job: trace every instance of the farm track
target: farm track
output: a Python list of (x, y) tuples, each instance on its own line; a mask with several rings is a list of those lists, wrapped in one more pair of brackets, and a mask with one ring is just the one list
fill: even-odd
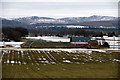
[[(35, 78), (41, 78), (62, 77), (70, 77), (73, 75), (74, 75), (73, 77), (80, 77), (80, 75), (83, 75), (84, 78), (85, 76), (90, 77), (93, 77), (94, 73), (92, 76), (89, 71), (88, 73), (89, 73), (89, 76), (88, 76), (87, 75), (86, 71), (81, 70), (82, 68), (83, 65), (85, 69), (84, 70), (88, 70), (89, 67), (90, 69), (90, 70), (94, 72), (95, 71), (91, 70), (91, 66), (89, 65), (93, 65), (96, 67), (92, 67), (98, 70), (100, 69), (99, 67), (101, 66), (105, 72), (99, 74), (97, 73), (99, 78), (101, 75), (106, 72), (106, 76), (108, 76), (114, 75), (111, 77), (115, 77), (119, 75), (115, 74), (115, 71), (118, 70), (117, 66), (116, 64), (120, 63), (120, 58), (119, 60), (120, 55), (119, 52), (103, 53), (105, 52), (94, 52), (90, 53), (76, 52), (58, 51), (49, 51), (31, 50), (22, 51), (18, 50), (3, 50), (3, 56), (2, 60), (3, 66), (3, 78), (30, 78), (28, 77)], [(113, 71), (110, 70), (110, 74), (108, 69), (105, 71), (105, 67), (100, 65), (112, 66)], [(85, 71), (86, 75), (80, 74), (83, 73), (84, 73)], [(8, 73), (4, 72), (4, 68), (6, 72)], [(72, 74), (72, 73), (76, 73), (77, 74)], [(101, 76), (103, 77), (105, 77), (105, 76)], [(96, 75), (95, 77), (97, 77)], [(81, 66), (81, 69), (80, 68)], [(56, 71), (58, 72), (55, 72)], [(64, 74), (65, 73), (67, 74)]]

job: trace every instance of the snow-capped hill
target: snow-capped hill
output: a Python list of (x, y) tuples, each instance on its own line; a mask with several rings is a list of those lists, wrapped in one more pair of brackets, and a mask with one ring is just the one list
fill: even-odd
[(117, 18), (116, 17), (106, 16), (100, 16), (94, 15), (89, 17), (88, 16), (88, 20), (93, 21), (104, 21), (113, 20), (117, 20)]
[(16, 21), (18, 21), (24, 23), (31, 24), (44, 23), (74, 23), (85, 22), (98, 21), (104, 21), (117, 20), (117, 17), (107, 16), (102, 16), (92, 15), (94, 16), (86, 17), (69, 17), (61, 18), (57, 19), (48, 17), (39, 17), (37, 16), (25, 17), (13, 19)]
[[(34, 20), (37, 20), (37, 19), (54, 19), (54, 18), (49, 18), (49, 17), (38, 17), (38, 16), (32, 16), (32, 17), (28, 17), (29, 18)], [(27, 17), (26, 17), (27, 18)]]
[(53, 18), (45, 17), (32, 16), (30, 17), (25, 17), (13, 19), (16, 21), (23, 22), (21, 23), (33, 24), (34, 22), (34, 24), (48, 21), (53, 21), (54, 19)]
[(83, 22), (96, 21), (106, 21), (113, 20), (117, 20), (117, 17), (106, 16), (102, 16), (92, 15), (94, 16), (86, 17), (72, 17), (62, 18), (59, 20), (63, 20), (67, 22)]
[(46, 17), (42, 17), (33, 16), (29, 17), (26, 17), (13, 19), (16, 21), (18, 21), (24, 23), (30, 24), (43, 23), (64, 23), (65, 21), (57, 19)]

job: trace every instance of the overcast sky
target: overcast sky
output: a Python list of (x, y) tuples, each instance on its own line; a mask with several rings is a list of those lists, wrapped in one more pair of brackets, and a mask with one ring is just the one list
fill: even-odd
[(66, 0), (48, 0), (50, 1), (46, 0), (28, 0), (30, 1), (26, 0), (1, 0), (0, 5), (3, 5), (0, 8), (0, 14), (3, 14), (0, 16), (7, 18), (12, 18), (28, 16), (32, 16), (49, 17), (57, 18), (66, 17), (81, 17), (96, 15), (109, 16), (113, 16), (117, 17), (118, 15), (118, 0), (69, 0), (69, 2)]

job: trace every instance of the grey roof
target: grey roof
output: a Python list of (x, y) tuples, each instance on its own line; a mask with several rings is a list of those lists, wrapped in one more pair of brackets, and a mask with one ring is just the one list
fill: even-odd
[(26, 47), (24, 46), (33, 47), (66, 47), (71, 43), (67, 42), (48, 42), (44, 40), (38, 39), (40, 40), (31, 40), (27, 41), (20, 46), (22, 47)]
[(87, 42), (91, 40), (91, 38), (89, 37), (71, 37), (70, 40), (70, 42)]
[(38, 39), (40, 40), (29, 40), (23, 43), (21, 46), (27, 46), (30, 45), (28, 46), (35, 44), (46, 42), (46, 40)]

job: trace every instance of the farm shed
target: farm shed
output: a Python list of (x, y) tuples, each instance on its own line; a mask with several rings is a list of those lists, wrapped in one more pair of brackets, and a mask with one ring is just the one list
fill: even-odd
[(87, 43), (89, 44), (88, 48), (99, 48), (98, 41), (96, 40), (91, 40)]
[(88, 47), (89, 46), (88, 41), (90, 41), (90, 38), (88, 37), (72, 37), (70, 38), (71, 46), (72, 47)]
[(70, 40), (70, 42), (87, 42), (91, 40), (91, 38), (89, 37), (71, 37)]
[(103, 45), (105, 43), (105, 39), (103, 38), (95, 38), (95, 40), (97, 40), (99, 45)]
[(95, 40), (91, 40), (91, 38), (89, 37), (72, 37), (70, 38), (71, 46), (74, 47), (80, 47), (93, 48), (98, 48), (98, 42)]
[(27, 41), (21, 45), (21, 48), (66, 48), (71, 44), (68, 42), (48, 42), (44, 40), (38, 39), (40, 40), (31, 40)]

